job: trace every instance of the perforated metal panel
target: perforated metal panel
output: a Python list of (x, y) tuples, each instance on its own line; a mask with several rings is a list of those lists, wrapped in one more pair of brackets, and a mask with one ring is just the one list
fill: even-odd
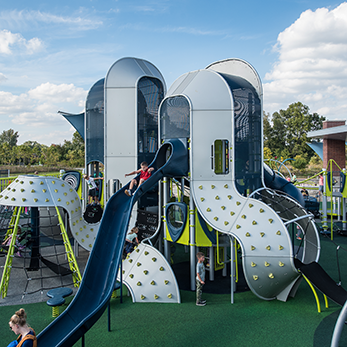
[(138, 112), (138, 168), (141, 162), (145, 161), (150, 162), (154, 159), (154, 155), (158, 148), (158, 111), (160, 102), (162, 101), (164, 96), (163, 85), (159, 79), (147, 77), (142, 77), (138, 83), (137, 92), (138, 90), (138, 103), (137, 108)]
[(86, 160), (87, 164), (88, 164), (94, 161), (98, 161), (104, 164), (104, 79), (101, 79), (93, 85), (88, 94), (86, 102), (86, 139)]
[(161, 139), (180, 138), (190, 138), (190, 108), (189, 104), (187, 100), (184, 96), (175, 96), (165, 100), (161, 106), (160, 113), (160, 135)]
[(229, 86), (233, 95), (234, 101), (234, 129), (235, 163), (235, 171), (236, 187), (241, 194), (248, 190), (254, 191), (256, 189), (261, 187), (262, 152), (261, 123), (261, 103), (260, 98), (251, 84), (242, 78), (239, 77), (222, 74)]

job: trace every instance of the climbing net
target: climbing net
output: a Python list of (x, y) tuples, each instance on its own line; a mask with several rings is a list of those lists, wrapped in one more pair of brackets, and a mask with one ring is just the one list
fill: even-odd
[(320, 248), (318, 232), (314, 220), (314, 216), (311, 214), (306, 212), (304, 208), (290, 196), (283, 192), (266, 188), (262, 188), (254, 192), (251, 197), (262, 201), (272, 208), (279, 216), (285, 224), (292, 241), (294, 257), (299, 259), (304, 263), (308, 263), (316, 260)]
[(64, 223), (65, 213), (63, 209), (52, 207), (17, 207), (0, 205), (0, 261), (2, 272), (0, 291), (3, 298), (7, 295), (8, 287), (11, 291), (10, 273), (14, 279), (20, 279), (19, 283), (23, 286), (22, 295), (30, 294), (54, 288), (74, 285), (78, 287), (81, 275), (80, 275), (77, 263), (71, 259), (71, 252), (72, 252), (70, 240), (71, 236), (68, 229), (63, 226), (69, 223)]

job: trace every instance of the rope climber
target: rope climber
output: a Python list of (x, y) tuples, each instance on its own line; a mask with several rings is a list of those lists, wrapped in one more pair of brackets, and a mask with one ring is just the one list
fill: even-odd
[[(0, 251), (6, 258), (5, 265), (1, 264), (4, 269), (2, 277), (0, 290), (4, 298), (7, 293), (7, 288), (10, 282), (10, 269), (23, 270), (27, 280), (23, 291), (23, 295), (29, 294), (58, 287), (71, 286), (75, 284), (72, 277), (73, 273), (70, 268), (62, 235), (61, 226), (56, 209), (52, 207), (40, 208), (33, 207), (28, 209), (26, 214), (24, 207), (15, 207), (10, 214), (3, 208), (0, 209), (0, 239), (2, 239)], [(8, 266), (11, 258), (12, 264)]]

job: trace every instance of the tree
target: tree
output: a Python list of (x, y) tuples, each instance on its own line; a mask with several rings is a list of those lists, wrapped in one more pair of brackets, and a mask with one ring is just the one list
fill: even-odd
[(279, 157), (282, 156), (285, 158), (294, 158), (298, 155), (307, 162), (314, 155), (314, 151), (305, 143), (313, 141), (307, 137), (307, 132), (322, 129), (324, 119), (326, 118), (316, 113), (310, 114), (308, 106), (304, 105), (300, 102), (292, 103), (286, 110), (281, 110), (273, 114), (270, 123), (269, 115), (265, 115), (264, 120), (264, 146), (269, 147), (272, 152)]
[(10, 148), (11, 148), (17, 145), (18, 138), (19, 136), (18, 131), (15, 132), (13, 129), (8, 129), (10, 130), (4, 130), (0, 135), (0, 144), (7, 143), (9, 144)]

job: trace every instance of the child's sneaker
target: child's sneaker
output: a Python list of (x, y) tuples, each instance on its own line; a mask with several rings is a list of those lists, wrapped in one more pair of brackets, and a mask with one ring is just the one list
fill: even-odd
[(125, 190), (125, 194), (130, 197), (131, 196), (132, 196), (131, 190)]
[(197, 302), (196, 305), (199, 306), (205, 306), (206, 304), (206, 302)]

